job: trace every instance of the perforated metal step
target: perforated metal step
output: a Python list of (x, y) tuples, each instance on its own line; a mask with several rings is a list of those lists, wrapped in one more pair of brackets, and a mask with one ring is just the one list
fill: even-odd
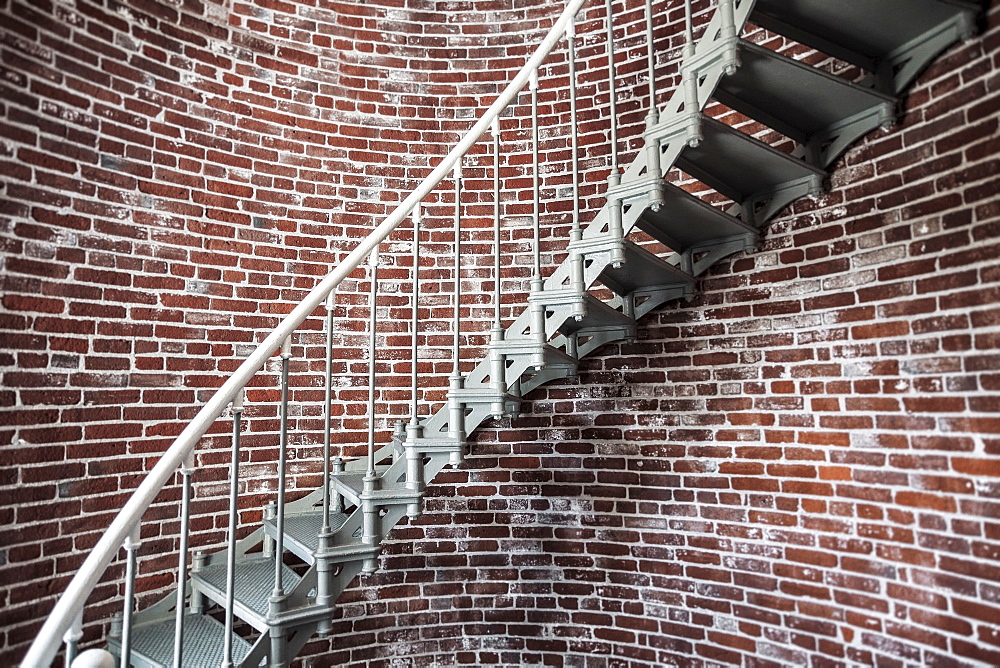
[(758, 0), (750, 17), (753, 23), (817, 49), (829, 55), (855, 64), (877, 74), (875, 81), (880, 91), (895, 95), (900, 93), (925, 66), (942, 50), (955, 41), (975, 32), (976, 15), (981, 9), (981, 4), (959, 0)]
[[(234, 587), (235, 615), (250, 624), (260, 632), (265, 632), (269, 629), (266, 619), (268, 608), (268, 600), (272, 592), (275, 578), (274, 558), (254, 555), (240, 557), (236, 563)], [(216, 603), (224, 606), (226, 601), (226, 586), (227, 568), (224, 563), (205, 567), (191, 575), (192, 585)], [(285, 593), (289, 593), (297, 586), (301, 579), (289, 566), (282, 564), (282, 582)]]
[[(184, 668), (217, 668), (221, 665), (224, 649), (225, 625), (206, 615), (187, 615), (184, 620), (183, 661)], [(174, 650), (175, 624), (173, 619), (147, 624), (139, 624), (133, 628), (131, 656), (130, 660), (133, 668), (169, 668), (173, 666)], [(233, 658), (235, 663), (241, 662), (250, 653), (251, 645), (238, 635), (233, 634)], [(120, 654), (120, 640), (112, 637), (109, 641), (109, 647), (113, 653)]]
[(819, 167), (826, 167), (859, 138), (878, 127), (894, 122), (897, 102), (895, 98), (855, 84), (757, 45), (741, 40), (739, 47), (741, 65), (733, 75), (722, 78), (715, 94), (716, 99), (780, 132), (804, 145), (811, 163)]
[[(319, 543), (318, 536), (323, 524), (321, 511), (313, 511), (307, 513), (287, 515), (284, 521), (285, 538), (284, 544), (287, 549), (304, 561), (310, 564), (314, 562), (314, 552), (318, 549)], [(349, 516), (343, 513), (330, 513), (331, 531), (338, 531), (347, 520)], [(264, 532), (274, 540), (277, 536), (277, 529), (273, 520), (265, 520), (263, 524)]]

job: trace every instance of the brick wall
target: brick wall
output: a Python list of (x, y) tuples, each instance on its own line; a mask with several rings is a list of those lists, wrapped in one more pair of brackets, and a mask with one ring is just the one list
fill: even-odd
[[(668, 305), (645, 320), (636, 344), (608, 347), (586, 362), (579, 383), (537, 391), (529, 415), (477, 433), (468, 465), (436, 479), (424, 518), (394, 531), (380, 572), (347, 592), (334, 640), (316, 641), (305, 665), (364, 662), (592, 665), (713, 661), (918, 663), (999, 661), (997, 487), (997, 332), (996, 31), (986, 36), (954, 49), (918, 81), (901, 128), (873, 135), (841, 161), (828, 196), (799, 204), (773, 225), (761, 252), (724, 262), (702, 281), (694, 303)], [(556, 14), (550, 2), (255, 4), (33, 3), (0, 0), (0, 155), (3, 259), (1, 405), (0, 661), (15, 660), (88, 547), (197, 407), (292, 305), (417, 183), (510, 77)], [(360, 270), (340, 290), (337, 307), (337, 446), (358, 455), (367, 424), (356, 401), (367, 396), (367, 284)], [(426, 203), (422, 367), (441, 378), (449, 372), (452, 195), (448, 181)], [(504, 121), (505, 319), (519, 312), (530, 267), (526, 96)], [(381, 302), (379, 431), (407, 412), (406, 327), (410, 235), (403, 229), (385, 245), (390, 284)], [(569, 222), (564, 51), (542, 73), (544, 182), (545, 263), (559, 260)], [(292, 491), (316, 486), (321, 425), (322, 308), (294, 341)], [(598, 7), (581, 21), (584, 208), (599, 208), (607, 169), (607, 103)], [(251, 389), (244, 428), (245, 530), (273, 495), (278, 370), (272, 360)], [(209, 549), (223, 541), (228, 427), (223, 419), (199, 447), (193, 543)], [(639, 147), (645, 95), (641, 2), (628, 2), (619, 27), (623, 164)], [(170, 584), (172, 560), (155, 557), (176, 545), (178, 488), (170, 487), (146, 517), (141, 586), (146, 604)], [(465, 225), (470, 247), (491, 242), (490, 154), (483, 144), (466, 163)], [(676, 85), (678, 6), (659, 7), (671, 20), (657, 32), (661, 89)], [(467, 303), (467, 365), (479, 357), (491, 303), (477, 297)], [(115, 564), (88, 612), (88, 639), (118, 606)], [(493, 290), (488, 260), (466, 270), (467, 293)], [(441, 401), (441, 382), (423, 398)]]

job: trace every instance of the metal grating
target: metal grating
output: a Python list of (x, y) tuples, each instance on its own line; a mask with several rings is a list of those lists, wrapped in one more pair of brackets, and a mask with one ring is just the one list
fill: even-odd
[[(218, 668), (222, 663), (225, 626), (213, 618), (203, 615), (187, 615), (184, 622), (184, 644), (183, 663), (186, 668)], [(137, 626), (134, 630), (132, 649), (133, 656), (138, 655), (151, 664), (167, 667), (173, 665), (174, 634), (174, 621), (172, 619), (146, 626)], [(236, 663), (241, 662), (250, 651), (251, 647), (245, 640), (234, 634), (233, 639), (233, 658)]]
[[(268, 606), (274, 583), (274, 558), (255, 556), (236, 561), (234, 598), (262, 618), (266, 617)], [(195, 574), (197, 578), (221, 593), (225, 594), (227, 569), (225, 563), (205, 568)], [(287, 565), (283, 564), (283, 586), (287, 593), (296, 587), (302, 578)]]

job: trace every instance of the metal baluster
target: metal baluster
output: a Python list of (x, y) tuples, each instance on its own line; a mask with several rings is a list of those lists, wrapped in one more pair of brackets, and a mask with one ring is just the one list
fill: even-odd
[(334, 304), (335, 295), (332, 291), (328, 296), (326, 306), (327, 313), (326, 364), (325, 391), (325, 406), (323, 461), (323, 500), (322, 525), (319, 535), (319, 549), (323, 550), (327, 548), (332, 531), (330, 521), (331, 450), (332, 430), (332, 393), (333, 369)]
[(140, 530), (138, 522), (122, 546), (127, 552), (123, 617), (123, 624), (121, 638), (121, 653), (123, 666), (130, 665), (133, 615), (135, 592), (135, 583), (137, 575), (137, 552), (141, 544), (140, 539)]
[(238, 510), (239, 454), (241, 430), (240, 426), (246, 389), (241, 389), (232, 402), (233, 422), (233, 432), (230, 471), (229, 526), (227, 552), (225, 631), (223, 650), (222, 668), (232, 668), (233, 664), (232, 647), (233, 643), (235, 586), (235, 574), (236, 540), (239, 521)]
[[(423, 430), (419, 422), (418, 384), (419, 380), (419, 349), (418, 345), (420, 282), (420, 249), (421, 245), (420, 232), (420, 205), (418, 204), (412, 212), (413, 232), (412, 258), (413, 262), (413, 300), (411, 320), (411, 418), (407, 428), (407, 439), (415, 444), (416, 440), (423, 436)], [(424, 487), (423, 473), (423, 454), (412, 448), (407, 450), (407, 480), (409, 488), (418, 491)], [(419, 516), (421, 508), (419, 503), (408, 504), (408, 515), (412, 520)]]
[(614, 33), (612, 0), (605, 0), (606, 14), (606, 35), (609, 78), (609, 99), (611, 160), (610, 175), (617, 176), (616, 186), (620, 181), (620, 171), (618, 159), (617, 96), (616, 79), (617, 79), (614, 42)]
[[(543, 282), (541, 273), (540, 226), (540, 189), (538, 95), (539, 83), (537, 69), (532, 71), (530, 82), (532, 113), (533, 212), (532, 216), (533, 230), (533, 273), (530, 286), (531, 296), (540, 295), (543, 290)], [(544, 344), (548, 341), (545, 326), (545, 307), (537, 300), (529, 300), (530, 318), (530, 334), (535, 343)], [(540, 370), (545, 363), (543, 354), (539, 353), (533, 356), (532, 365)]]
[[(572, 157), (571, 162), (573, 197), (572, 224), (570, 235), (571, 248), (570, 253), (571, 277), (571, 290), (581, 296), (585, 292), (584, 259), (582, 254), (573, 248), (573, 244), (581, 242), (583, 238), (583, 232), (580, 222), (580, 207), (579, 136), (577, 98), (577, 77), (575, 40), (576, 34), (575, 16), (567, 25), (566, 34), (568, 44), (571, 144)], [(573, 316), (578, 321), (583, 319), (585, 312), (582, 301), (576, 301), (573, 306)]]
[[(405, 449), (406, 459), (406, 487), (414, 491), (422, 491), (424, 486), (423, 465), (423, 453), (416, 449), (416, 441), (423, 437), (423, 430), (419, 422), (418, 383), (419, 377), (418, 366), (419, 299), (420, 295), (420, 208), (419, 203), (412, 212), (413, 234), (412, 256), (413, 264), (413, 284), (411, 326), (411, 417), (406, 429), (406, 441), (413, 445)], [(407, 505), (407, 514), (410, 519), (417, 519), (421, 513), (421, 505), (418, 501)]]
[(369, 340), (369, 386), (368, 409), (368, 439), (367, 462), (367, 477), (376, 477), (375, 444), (375, 398), (376, 366), (377, 357), (376, 352), (377, 298), (377, 290), (379, 259), (379, 249), (377, 245), (370, 258), (371, 276), (370, 296), (369, 303), (370, 307)]
[(194, 471), (194, 453), (192, 450), (186, 457), (180, 470), (182, 478), (181, 516), (177, 595), (175, 617), (174, 660), (173, 664), (175, 668), (180, 668), (183, 664), (183, 649), (185, 606), (185, 597), (187, 581), (187, 566), (189, 546), (190, 513), (191, 497), (191, 478)]
[(685, 114), (688, 120), (687, 135), (687, 142), (690, 147), (695, 148), (701, 143), (701, 106), (699, 98), (698, 75), (693, 65), (696, 49), (694, 37), (692, 0), (685, 0), (685, 44), (683, 48), (682, 82), (685, 98)]
[[(369, 391), (367, 412), (368, 420), (367, 469), (363, 484), (363, 497), (371, 497), (378, 488), (378, 481), (375, 457), (375, 399), (376, 365), (377, 358), (376, 351), (377, 295), (379, 256), (379, 247), (375, 246), (370, 256), (371, 280), (369, 299), (370, 312), (369, 325)], [(362, 542), (374, 547), (379, 540), (378, 529), (378, 508), (372, 498), (362, 498), (363, 527)], [(362, 570), (366, 575), (377, 571), (377, 560), (373, 557), (364, 560)]]
[(422, 436), (422, 430), (419, 423), (418, 412), (419, 408), (418, 397), (418, 341), (419, 319), (420, 277), (419, 265), (420, 261), (420, 223), (420, 205), (418, 204), (411, 213), (414, 232), (412, 253), (413, 259), (413, 303), (411, 317), (411, 417), (408, 429), (409, 438), (414, 439)]
[[(461, 355), (460, 351), (462, 294), (461, 283), (462, 278), (461, 265), (462, 246), (461, 241), (461, 214), (462, 176), (461, 161), (455, 163), (454, 172), (455, 205), (454, 216), (454, 256), (453, 260), (455, 287), (454, 291), (453, 342), (453, 372), (449, 380), (449, 438), (464, 441), (466, 437), (465, 426), (465, 411), (464, 406), (455, 393), (464, 388), (464, 377), (461, 371)], [(456, 466), (462, 462), (462, 453), (452, 451), (449, 464)]]
[[(331, 477), (332, 395), (334, 316), (334, 307), (335, 293), (331, 292), (327, 297), (326, 306), (327, 313), (326, 362), (324, 407), (325, 417), (324, 424), (322, 525), (318, 534), (318, 553), (323, 553), (329, 548), (332, 535), (331, 519), (331, 495), (330, 491)], [(328, 558), (318, 557), (316, 561), (317, 578), (316, 589), (316, 605), (331, 607), (335, 599), (332, 589), (333, 565)], [(327, 618), (317, 624), (317, 633), (324, 638), (332, 629), (331, 619)]]
[(725, 59), (726, 64), (723, 72), (727, 75), (735, 74), (739, 66), (739, 53), (737, 47), (737, 39), (734, 6), (733, 0), (719, 0), (719, 10), (722, 25), (720, 37), (725, 45), (726, 54)]
[[(499, 348), (504, 339), (501, 310), (502, 297), (501, 284), (501, 208), (500, 195), (501, 191), (500, 166), (501, 135), (499, 117), (494, 117), (491, 127), (493, 139), (494, 174), (494, 291), (494, 319), (491, 331), (491, 341), (493, 345), (489, 352), (491, 385), (497, 396), (502, 397), (507, 391), (505, 359)], [(494, 419), (500, 419), (505, 411), (505, 405), (502, 398), (490, 405)]]
[[(615, 53), (613, 29), (613, 17), (612, 0), (606, 0), (606, 15), (607, 50), (609, 77), (610, 121), (611, 135), (610, 139), (611, 147), (611, 166), (608, 178), (609, 198), (609, 234), (615, 240), (620, 241), (624, 239), (622, 200), (614, 193), (621, 183), (621, 174), (618, 160), (617, 99)], [(620, 268), (624, 262), (624, 254), (622, 248), (616, 244), (612, 249), (610, 256), (611, 265), (615, 268)]]
[(654, 37), (652, 0), (646, 0), (647, 63), (650, 106), (646, 119), (646, 127), (645, 148), (647, 159), (647, 176), (655, 184), (649, 193), (649, 204), (653, 211), (658, 211), (662, 205), (663, 201), (662, 189), (659, 182), (663, 177), (660, 158), (660, 150), (659, 141), (653, 137), (653, 130), (659, 122), (659, 114), (656, 97), (655, 46)]
[[(422, 491), (424, 487), (424, 454), (415, 448), (417, 439), (422, 438), (425, 432), (420, 425), (417, 385), (419, 378), (417, 366), (419, 362), (418, 356), (417, 335), (420, 325), (420, 204), (413, 209), (413, 304), (410, 325), (410, 399), (412, 403), (410, 410), (410, 421), (406, 428), (406, 440), (412, 445), (406, 449), (406, 488), (416, 491)], [(406, 505), (406, 513), (411, 520), (420, 517), (421, 508), (419, 503), (411, 503)]]
[(82, 626), (83, 614), (81, 610), (74, 619), (73, 623), (63, 636), (63, 640), (66, 645), (65, 654), (65, 667), (70, 668), (78, 653), (78, 644), (83, 635)]
[(283, 586), (283, 560), (287, 448), (289, 373), (291, 351), (291, 335), (283, 341), (281, 348), (281, 389), (279, 427), (279, 457), (277, 475), (276, 543), (275, 550), (275, 566), (274, 587), (270, 602), (272, 606), (278, 605), (285, 594)]
[[(283, 569), (285, 509), (286, 473), (287, 464), (289, 371), (291, 352), (291, 334), (281, 344), (281, 390), (279, 424), (279, 457), (277, 471), (277, 500), (275, 522), (276, 533), (274, 558), (275, 570), (273, 591), (268, 601), (269, 616), (276, 617), (283, 611), (286, 599), (283, 584)], [(286, 640), (284, 630), (273, 626), (270, 633), (271, 650), (268, 665), (276, 667), (285, 665)]]

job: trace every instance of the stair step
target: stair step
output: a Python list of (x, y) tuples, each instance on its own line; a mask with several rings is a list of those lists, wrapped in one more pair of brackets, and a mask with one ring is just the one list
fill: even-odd
[(702, 117), (703, 141), (696, 147), (685, 146), (677, 161), (678, 167), (743, 207), (743, 221), (760, 226), (794, 200), (806, 195), (822, 191), (825, 172), (710, 117)]
[(754, 246), (760, 237), (757, 229), (690, 194), (673, 184), (665, 183), (663, 191), (664, 205), (657, 212), (647, 207), (638, 221), (637, 227), (676, 252), (694, 254), (724, 244), (740, 242), (746, 247)]
[[(304, 561), (310, 564), (314, 563), (314, 554), (319, 546), (318, 536), (323, 524), (321, 511), (312, 511), (307, 513), (286, 515), (284, 522), (284, 547)], [(344, 513), (330, 513), (331, 530), (335, 532), (345, 524), (350, 516)], [(273, 539), (277, 538), (277, 531), (275, 521), (271, 519), (265, 519), (263, 526), (265, 533)]]
[(642, 291), (666, 291), (675, 292), (677, 297), (693, 295), (694, 278), (677, 267), (630, 241), (626, 241), (623, 245), (625, 261), (619, 269), (608, 264), (598, 278), (602, 283), (618, 295), (627, 296)]
[(490, 410), (496, 415), (496, 409), (500, 408), (500, 414), (517, 414), (521, 398), (506, 392), (501, 392), (486, 383), (468, 383), (461, 389), (453, 389), (448, 391), (447, 398), (456, 398), (463, 404), (467, 406), (483, 405), (490, 406)]
[(573, 318), (567, 319), (559, 329), (560, 333), (564, 335), (578, 334), (585, 335), (600, 331), (612, 331), (621, 333), (620, 338), (630, 338), (635, 336), (636, 321), (621, 311), (616, 309), (588, 293), (585, 301), (586, 313), (579, 321)]
[(750, 17), (750, 22), (878, 74), (878, 89), (891, 94), (899, 94), (924, 67), (942, 50), (955, 41), (972, 34), (980, 7), (974, 2), (959, 0), (835, 0), (758, 0)]
[(406, 504), (415, 502), (420, 495), (413, 490), (405, 488), (401, 475), (399, 480), (391, 480), (384, 477), (386, 472), (382, 471), (376, 477), (376, 486), (370, 497), (365, 494), (365, 480), (368, 474), (361, 472), (357, 472), (334, 474), (331, 478), (333, 489), (359, 507), (365, 498), (376, 499), (380, 505), (393, 504)]
[(506, 357), (524, 356), (529, 358), (529, 369), (527, 373), (535, 373), (547, 370), (551, 372), (566, 371), (568, 376), (575, 376), (579, 361), (571, 356), (547, 343), (543, 343), (527, 338), (515, 338), (489, 345), (496, 348)]
[[(218, 668), (222, 663), (225, 632), (224, 624), (206, 615), (190, 614), (184, 618), (183, 665), (187, 668)], [(173, 618), (146, 624), (136, 624), (132, 630), (131, 665), (135, 668), (169, 668), (173, 666), (174, 650), (175, 624)], [(250, 653), (251, 645), (238, 635), (233, 634), (232, 645), (234, 663), (238, 664)], [(109, 644), (113, 653), (120, 653), (120, 638), (110, 637)]]
[[(262, 633), (268, 631), (269, 627), (266, 621), (268, 609), (268, 600), (272, 592), (274, 583), (274, 558), (257, 555), (245, 555), (237, 560), (235, 565), (234, 596), (235, 603), (234, 614)], [(225, 606), (227, 567), (224, 563), (205, 567), (192, 573), (192, 586), (220, 605)], [(282, 576), (284, 592), (289, 593), (297, 586), (301, 579), (289, 566), (283, 564)]]
[(728, 106), (767, 125), (804, 145), (811, 163), (819, 167), (826, 167), (859, 138), (879, 127), (895, 121), (897, 99), (857, 85), (757, 45), (741, 40), (739, 47), (741, 65), (735, 73), (721, 79), (714, 97)]

